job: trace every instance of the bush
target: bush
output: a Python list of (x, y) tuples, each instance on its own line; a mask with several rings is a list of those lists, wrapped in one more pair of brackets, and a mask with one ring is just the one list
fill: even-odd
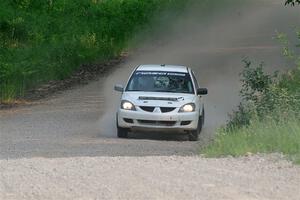
[(300, 116), (300, 100), (299, 102), (300, 93), (297, 86), (297, 91), (290, 86), (295, 84), (291, 84), (292, 81), (298, 81), (299, 70), (295, 70), (288, 73), (294, 76), (286, 76), (288, 75), (279, 76), (277, 71), (271, 75), (265, 74), (263, 70), (263, 63), (256, 67), (252, 67), (252, 63), (244, 59), (245, 67), (241, 75), (242, 88), (240, 92), (242, 99), (237, 111), (236, 111), (230, 116), (230, 120), (227, 126), (229, 128), (237, 128), (249, 125), (252, 120), (262, 120), (270, 118), (278, 121), (287, 120), (291, 117), (296, 117)]

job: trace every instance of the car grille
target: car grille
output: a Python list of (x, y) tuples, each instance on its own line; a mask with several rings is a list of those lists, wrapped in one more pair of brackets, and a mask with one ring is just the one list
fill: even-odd
[[(176, 109), (176, 107), (160, 107), (161, 112), (164, 113), (170, 112)], [(156, 107), (146, 106), (140, 106), (141, 109), (147, 112), (153, 112), (155, 108)]]
[(147, 120), (139, 120), (137, 121), (141, 124), (147, 125), (162, 126), (174, 126), (176, 123), (176, 121), (163, 121)]
[(144, 106), (140, 106), (141, 109), (148, 112), (153, 112), (155, 108), (156, 107)]
[(160, 107), (161, 112), (164, 113), (170, 112), (176, 109), (175, 107)]

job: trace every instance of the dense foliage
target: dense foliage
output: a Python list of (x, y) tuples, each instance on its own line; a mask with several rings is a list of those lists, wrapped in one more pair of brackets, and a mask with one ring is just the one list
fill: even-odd
[(183, 0), (150, 0), (148, 1), (138, 0), (49, 0), (45, 1), (35, 0), (0, 0), (0, 100), (8, 101), (17, 97), (22, 96), (26, 89), (49, 80), (58, 79), (63, 79), (68, 76), (83, 63), (98, 60), (102, 61), (110, 58), (119, 55), (122, 50), (128, 46), (128, 41), (133, 37), (135, 33), (144, 28), (149, 24), (155, 14), (167, 9), (182, 10), (187, 1)]

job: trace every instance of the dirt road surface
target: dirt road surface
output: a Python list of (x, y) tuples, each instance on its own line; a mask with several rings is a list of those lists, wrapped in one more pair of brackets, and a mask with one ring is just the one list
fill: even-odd
[[(240, 87), (239, 74), (243, 66), (241, 60), (246, 56), (259, 62), (264, 60), (268, 71), (288, 69), (287, 62), (282, 58), (278, 42), (273, 39), (277, 31), (281, 32), (292, 33), (295, 22), (300, 22), (297, 8), (285, 8), (277, 1), (267, 1), (258, 7), (227, 9), (224, 13), (212, 14), (208, 23), (194, 10), (178, 21), (172, 29), (168, 29), (163, 37), (144, 44), (123, 63), (90, 84), (56, 94), (50, 98), (30, 105), (0, 111), (0, 199), (176, 199), (300, 199), (298, 188), (300, 181), (298, 168), (285, 161), (277, 161), (267, 156), (235, 159), (205, 159), (197, 156), (200, 147), (207, 143), (213, 136), (215, 129), (226, 122), (228, 113), (237, 106), (239, 101), (238, 92)], [(197, 74), (200, 84), (210, 90), (206, 102), (206, 124), (199, 142), (188, 142), (184, 136), (152, 134), (130, 134), (131, 139), (117, 139), (115, 127), (115, 114), (118, 104), (118, 94), (112, 90), (115, 83), (125, 83), (132, 69), (139, 64), (162, 64), (181, 64), (191, 66)]]
[(277, 155), (269, 157), (259, 156), (240, 158), (208, 159), (197, 157), (160, 156), (152, 157), (80, 157), (51, 159), (37, 158), (0, 161), (0, 169), (3, 173), (1, 179), (5, 181), (0, 184), (0, 199), (51, 199), (55, 200), (62, 199), (171, 199), (236, 200), (299, 200), (300, 194), (299, 188), (300, 176), (300, 169), (285, 161)]

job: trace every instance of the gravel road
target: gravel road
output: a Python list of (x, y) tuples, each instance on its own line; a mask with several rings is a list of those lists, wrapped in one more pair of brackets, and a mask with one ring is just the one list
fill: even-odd
[[(228, 112), (235, 108), (239, 101), (238, 93), (240, 86), (238, 75), (243, 66), (241, 61), (244, 56), (261, 61), (265, 61), (269, 71), (287, 69), (285, 60), (280, 55), (278, 44), (273, 38), (276, 31), (291, 33), (294, 23), (299, 19), (298, 10), (283, 7), (278, 0), (269, 1), (257, 8), (237, 9), (229, 9), (220, 14), (212, 16), (209, 24), (202, 21), (193, 11), (176, 24), (171, 35), (146, 43), (123, 63), (98, 79), (86, 85), (56, 94), (49, 98), (28, 105), (0, 111), (0, 199), (154, 199), (300, 199), (298, 188), (300, 182), (299, 169), (289, 163), (265, 156), (256, 156), (248, 158), (205, 159), (197, 156), (200, 147), (207, 143), (213, 136), (214, 130), (226, 121)], [(131, 139), (117, 139), (114, 120), (119, 96), (112, 90), (115, 83), (124, 83), (134, 67), (142, 63), (151, 63), (184, 64), (192, 67), (198, 76), (200, 84), (210, 90), (206, 102), (206, 123), (199, 142), (188, 142), (186, 137), (178, 135), (143, 134), (139, 133), (130, 135)]]
[(8, 200), (13, 199), (100, 199), (192, 199), (213, 200), (217, 199), (232, 200), (300, 200), (300, 194), (299, 186), (300, 180), (300, 169), (285, 161), (277, 155), (267, 156), (257, 156), (240, 158), (208, 159), (197, 157), (162, 156), (150, 157), (87, 157), (65, 158), (50, 159), (40, 158), (9, 160), (0, 160), (1, 179), (5, 181), (0, 186), (0, 199)]

